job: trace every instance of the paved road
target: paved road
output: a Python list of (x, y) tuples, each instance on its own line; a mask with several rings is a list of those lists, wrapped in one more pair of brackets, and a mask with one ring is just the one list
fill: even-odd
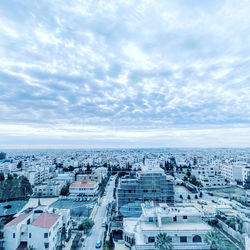
[(103, 241), (103, 238), (105, 227), (102, 227), (102, 222), (104, 221), (106, 214), (106, 208), (108, 204), (109, 203), (113, 201), (113, 190), (115, 186), (115, 178), (112, 179), (114, 180), (110, 180), (109, 183), (109, 184), (106, 189), (107, 194), (104, 196), (103, 196), (100, 207), (98, 209), (94, 220), (95, 224), (91, 231), (91, 235), (86, 239), (85, 246), (81, 249), (87, 250), (91, 250), (95, 249), (95, 245), (97, 240), (99, 240)]

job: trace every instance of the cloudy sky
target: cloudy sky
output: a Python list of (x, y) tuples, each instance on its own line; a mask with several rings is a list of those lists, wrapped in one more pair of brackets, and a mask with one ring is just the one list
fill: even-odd
[(141, 147), (161, 146), (172, 147), (250, 147), (250, 2), (245, 0), (206, 0), (202, 1), (190, 0), (147, 0), (143, 1), (95, 0), (91, 1), (83, 0), (26, 0), (2, 0), (0, 4), (0, 143), (2, 147), (8, 145), (54, 145), (103, 147)]

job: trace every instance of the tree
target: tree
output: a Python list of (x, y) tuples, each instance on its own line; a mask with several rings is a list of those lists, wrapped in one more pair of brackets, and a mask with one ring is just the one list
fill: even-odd
[(218, 230), (214, 231), (212, 231), (207, 233), (205, 236), (205, 242), (210, 246), (211, 250), (226, 250), (230, 249), (228, 243)]
[(22, 170), (22, 161), (19, 161), (17, 165), (17, 168)]
[(13, 176), (10, 174), (8, 174), (7, 179), (8, 180), (13, 180)]
[(195, 198), (196, 199), (198, 199), (198, 195), (196, 193)]
[(86, 218), (86, 220), (85, 218), (79, 226), (78, 229), (80, 230), (84, 230), (85, 234), (86, 232), (87, 234), (94, 225), (94, 221), (88, 218)]
[(108, 246), (110, 250), (113, 250), (115, 248), (115, 244), (114, 243), (112, 234), (110, 234), (110, 238), (108, 242)]
[(171, 250), (173, 249), (172, 240), (170, 236), (166, 236), (168, 235), (165, 233), (161, 233), (156, 236), (155, 245), (155, 247), (160, 250)]
[(200, 191), (199, 197), (202, 198), (203, 197), (203, 193), (201, 192)]
[(29, 194), (32, 194), (33, 192), (32, 187), (28, 179), (24, 176), (21, 176), (19, 177), (20, 187), (21, 185), (20, 189), (21, 195), (26, 196)]
[(0, 181), (4, 181), (5, 179), (3, 172), (0, 172)]
[(65, 196), (69, 195), (69, 187), (70, 186), (67, 185), (63, 186), (61, 190), (60, 195)]
[(189, 201), (191, 199), (190, 195), (188, 195), (187, 198)]
[(178, 197), (181, 199), (183, 199), (183, 196), (181, 195)]
[(191, 172), (188, 170), (186, 174), (187, 177), (190, 177), (191, 176)]

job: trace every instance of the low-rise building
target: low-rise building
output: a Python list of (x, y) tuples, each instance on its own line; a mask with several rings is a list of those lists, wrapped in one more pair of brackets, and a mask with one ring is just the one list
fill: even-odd
[(140, 218), (123, 218), (124, 234), (124, 240), (126, 245), (137, 250), (152, 250), (156, 249), (155, 245), (156, 237), (161, 233), (165, 233), (170, 237), (172, 246), (176, 249), (184, 250), (193, 249), (210, 249), (210, 246), (205, 243), (205, 235), (213, 229), (210, 226), (202, 220), (202, 214), (194, 207), (170, 207), (166, 204), (155, 205), (148, 202), (142, 205), (142, 214)]
[(79, 196), (94, 196), (97, 194), (98, 188), (98, 183), (92, 181), (88, 179), (84, 179), (84, 180), (77, 182), (72, 183), (69, 188), (70, 196), (74, 197)]
[(40, 210), (35, 210), (32, 212), (22, 214), (17, 217), (4, 226), (4, 249), (8, 250), (19, 249), (24, 249), (27, 247), (33, 247), (38, 250), (50, 249), (51, 250), (56, 250), (56, 247), (60, 244), (62, 223), (62, 216), (58, 214), (47, 213)]

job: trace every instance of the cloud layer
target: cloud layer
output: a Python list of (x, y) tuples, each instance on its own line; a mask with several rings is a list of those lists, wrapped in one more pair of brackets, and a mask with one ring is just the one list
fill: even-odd
[(0, 134), (3, 144), (54, 144), (54, 142), (62, 144), (154, 146), (176, 146), (180, 147), (195, 146), (250, 146), (250, 35), (250, 5), (249, 1), (216, 0), (202, 1), (187, 0), (163, 1), (87, 1), (83, 0), (61, 1), (10, 1), (0, 1), (0, 112)]

